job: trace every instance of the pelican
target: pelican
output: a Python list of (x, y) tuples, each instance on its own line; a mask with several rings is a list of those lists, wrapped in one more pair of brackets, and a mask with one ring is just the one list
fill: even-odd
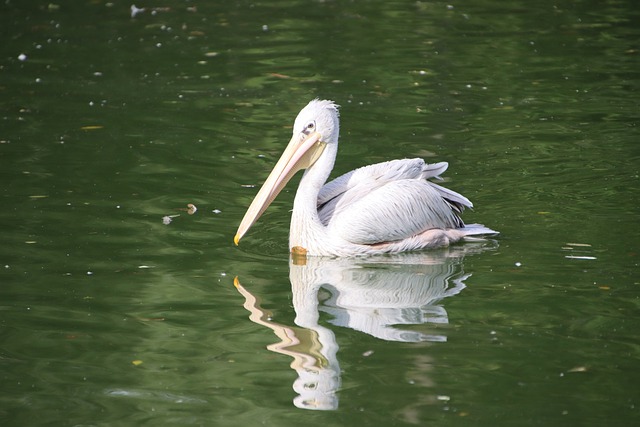
[(240, 224), (234, 239), (236, 245), (267, 208), (297, 171), (306, 168), (295, 196), (290, 226), (289, 249), (294, 254), (300, 255), (336, 257), (399, 252), (446, 246), (462, 239), (478, 240), (476, 236), (498, 233), (480, 224), (465, 225), (460, 217), (464, 209), (474, 206), (466, 197), (427, 180), (439, 178), (449, 165), (445, 162), (430, 164), (419, 158), (388, 161), (359, 168), (326, 183), (333, 168), (338, 149), (339, 129), (339, 109), (333, 101), (315, 99), (308, 103), (299, 113), (295, 120), (291, 139), (283, 154), (252, 202)]

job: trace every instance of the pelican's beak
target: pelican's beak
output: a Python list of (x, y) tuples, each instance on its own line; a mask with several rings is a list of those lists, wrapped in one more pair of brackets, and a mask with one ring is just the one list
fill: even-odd
[(255, 197), (241, 222), (234, 239), (236, 246), (244, 235), (263, 213), (297, 171), (308, 168), (315, 163), (322, 153), (326, 144), (321, 141), (321, 136), (317, 131), (308, 135), (304, 134), (295, 134), (291, 139), (288, 145), (274, 168)]

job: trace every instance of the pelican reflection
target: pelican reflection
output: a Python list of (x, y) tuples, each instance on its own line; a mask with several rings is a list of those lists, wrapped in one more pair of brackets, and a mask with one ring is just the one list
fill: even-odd
[[(269, 350), (293, 357), (291, 366), (299, 375), (292, 386), (298, 395), (293, 403), (301, 409), (330, 410), (338, 408), (338, 393), (341, 383), (340, 367), (337, 355), (339, 348), (334, 333), (329, 326), (347, 327), (386, 341), (405, 342), (446, 342), (446, 326), (449, 322), (447, 312), (442, 303), (444, 299), (458, 294), (466, 287), (464, 281), (471, 276), (463, 271), (463, 256), (488, 249), (487, 245), (478, 244), (453, 247), (435, 251), (362, 258), (342, 258), (302, 257), (298, 263), (296, 258), (290, 258), (290, 277), (296, 326), (284, 325), (271, 320), (260, 306), (258, 298), (253, 295), (236, 280), (236, 287), (245, 299), (244, 307), (251, 313), (250, 319), (256, 323), (271, 328), (281, 341), (268, 346)], [(320, 311), (330, 315), (329, 325), (320, 320)]]

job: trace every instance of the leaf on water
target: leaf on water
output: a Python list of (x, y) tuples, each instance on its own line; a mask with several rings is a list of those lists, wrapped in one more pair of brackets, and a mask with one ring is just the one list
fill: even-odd
[(568, 370), (569, 373), (586, 372), (588, 371), (587, 367), (585, 366), (577, 366)]
[(50, 197), (46, 195), (32, 195), (28, 197), (31, 199), (40, 199)]
[[(190, 203), (188, 203), (186, 208), (176, 208), (176, 210), (186, 212), (190, 215), (192, 215), (196, 213), (197, 212), (197, 208), (194, 204)], [(173, 217), (181, 216), (179, 215), (173, 215), (170, 217), (174, 218)]]
[[(421, 149), (415, 152), (416, 156), (423, 157), (435, 157), (437, 156), (436, 152), (427, 150), (425, 149)], [(441, 139), (438, 137), (434, 138), (437, 139)]]
[(84, 126), (79, 129), (83, 130), (95, 130), (104, 128), (104, 126), (100, 125), (87, 125), (89, 126)]
[(133, 360), (132, 363), (134, 366), (138, 366), (144, 363), (142, 362), (144, 361), (138, 360)]
[(277, 78), (283, 79), (287, 79), (292, 78), (288, 75), (277, 73), (269, 73), (270, 76)]

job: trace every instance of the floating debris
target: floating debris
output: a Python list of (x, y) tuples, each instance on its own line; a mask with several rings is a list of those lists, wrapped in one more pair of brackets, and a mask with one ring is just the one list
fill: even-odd
[[(186, 212), (190, 215), (192, 215), (196, 213), (197, 212), (197, 208), (194, 204), (190, 203), (188, 203), (186, 208), (178, 208), (175, 210)], [(178, 215), (174, 215), (171, 217), (180, 216)]]
[(167, 215), (162, 218), (162, 221), (164, 225), (168, 225), (172, 222), (173, 218), (179, 217), (180, 215), (178, 214), (176, 215)]
[(143, 13), (145, 10), (145, 8), (138, 8), (134, 5), (131, 5), (131, 18), (135, 18), (138, 14)]
[[(585, 252), (589, 253), (588, 249), (592, 247), (592, 244), (582, 243), (567, 243), (561, 248), (564, 250), (571, 251), (572, 253), (576, 253)], [(593, 256), (587, 255), (565, 255), (565, 258), (570, 259), (592, 260), (596, 260), (597, 258)]]
[[(131, 5), (131, 18), (135, 18), (138, 15), (142, 13), (147, 11), (147, 8), (139, 8), (134, 5)], [(167, 12), (171, 10), (169, 7), (156, 7), (152, 8), (149, 8), (151, 15), (155, 15), (159, 12)]]
[(287, 79), (291, 78), (291, 76), (279, 73), (269, 73), (270, 76), (273, 77), (281, 79)]

